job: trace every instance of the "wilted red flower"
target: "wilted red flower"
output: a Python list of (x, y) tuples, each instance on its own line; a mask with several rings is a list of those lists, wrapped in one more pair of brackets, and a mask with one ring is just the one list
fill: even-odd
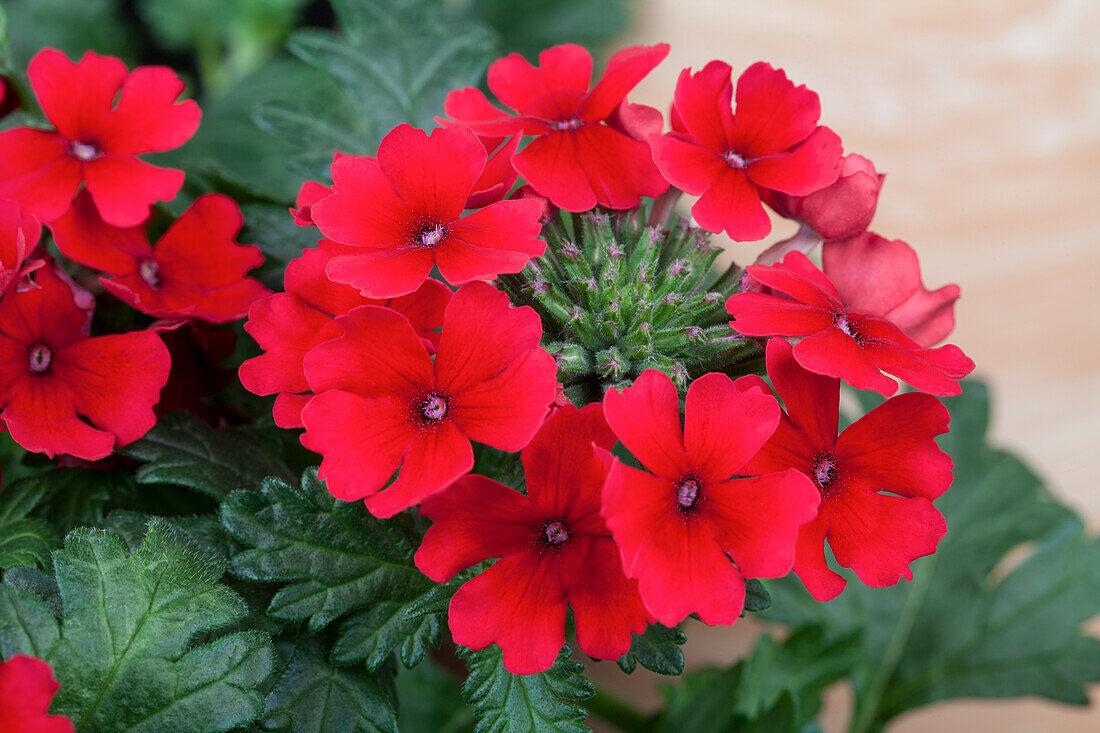
[(425, 500), (420, 513), (434, 521), (416, 554), (416, 566), (436, 582), (447, 582), (456, 572), (490, 558), (501, 558), (490, 568), (463, 585), (451, 600), (448, 620), (455, 642), (477, 650), (495, 642), (502, 648), (505, 668), (515, 674), (531, 674), (550, 669), (563, 643), (567, 604), (573, 608), (579, 648), (596, 659), (618, 659), (630, 649), (632, 633), (643, 633), (650, 618), (638, 595), (637, 582), (624, 577), (612, 535), (600, 515), (601, 491), (608, 468), (593, 450), (593, 443), (608, 451), (617, 442), (603, 418), (602, 406), (596, 402), (580, 410), (572, 406), (563, 407), (550, 418), (523, 451), (527, 496), (483, 476), (464, 476), (444, 492)]
[(150, 205), (158, 200), (172, 200), (184, 182), (184, 171), (157, 167), (137, 158), (141, 154), (171, 150), (186, 142), (198, 129), (201, 113), (195, 101), (175, 102), (185, 85), (170, 68), (154, 66), (138, 67), (130, 73), (120, 59), (88, 52), (75, 64), (57, 49), (43, 49), (31, 61), (27, 73), (40, 105), (55, 131), (23, 127), (0, 132), (0, 197), (11, 198), (43, 222), (51, 222), (66, 212), (83, 182), (103, 220), (116, 227), (137, 227), (148, 217)]
[[(808, 372), (796, 363), (790, 344), (773, 338), (767, 346), (767, 372), (786, 408), (776, 433), (744, 470), (755, 473), (795, 468), (814, 481), (822, 496), (817, 518), (800, 529), (794, 569), (816, 600), (826, 601), (841, 593), (847, 581), (827, 567), (823, 546), (827, 540), (839, 565), (852, 569), (864, 584), (874, 587), (892, 586), (901, 578), (912, 579), (909, 563), (919, 557), (933, 553), (947, 529), (944, 518), (931, 503), (951, 486), (953, 461), (937, 446), (935, 436), (948, 432), (949, 413), (937, 399), (925, 394), (909, 393), (893, 397), (858, 420), (837, 437), (840, 381)], [(763, 388), (763, 380), (751, 376)]]
[[(642, 196), (657, 196), (669, 186), (654, 164), (647, 144), (634, 136), (631, 118), (650, 115), (626, 103), (625, 97), (669, 52), (668, 44), (625, 48), (611, 57), (599, 82), (589, 90), (593, 63), (589, 51), (576, 44), (563, 44), (541, 51), (537, 68), (516, 52), (491, 64), (487, 84), (500, 101), (518, 112), (517, 117), (492, 105), (480, 90), (470, 87), (450, 92), (445, 103), (445, 111), (457, 124), (466, 125), (481, 135), (536, 135), (534, 140), (511, 159), (516, 170), (529, 184), (560, 208), (575, 212), (589, 210), (598, 204), (619, 210), (636, 206)], [(646, 107), (660, 121), (660, 114)]]
[(63, 716), (47, 714), (54, 695), (60, 688), (48, 663), (40, 659), (23, 655), (16, 655), (6, 661), (0, 661), (0, 729), (6, 733), (73, 733), (74, 727), (70, 720)]
[(199, 197), (171, 226), (154, 246), (150, 245), (143, 225), (124, 229), (109, 225), (100, 218), (88, 194), (81, 192), (68, 213), (50, 225), (58, 249), (75, 261), (114, 276), (110, 279), (100, 278), (105, 288), (135, 309), (157, 317), (182, 316), (201, 319), (214, 323), (225, 323), (244, 317), (251, 303), (270, 292), (258, 281), (244, 275), (264, 263), (264, 258), (258, 247), (238, 244), (235, 239), (243, 223), (240, 209), (232, 199), (220, 194), (207, 194)]
[(377, 159), (346, 155), (333, 163), (334, 192), (311, 206), (311, 216), (323, 235), (339, 243), (355, 247), (355, 252), (333, 256), (326, 269), (330, 279), (356, 287), (368, 298), (389, 298), (408, 294), (422, 285), (435, 265), (447, 281), (455, 285), (520, 271), (529, 260), (544, 253), (546, 244), (540, 239), (539, 206), (533, 201), (501, 201), (460, 217), (484, 170), (487, 158), (483, 144), (466, 128), (439, 128), (430, 135), (403, 123), (390, 132), (381, 142)]
[(142, 331), (89, 338), (87, 334), (88, 314), (75, 303), (72, 289), (57, 276), (50, 266), (36, 272), (36, 288), (12, 292), (0, 304), (0, 415), (14, 440), (28, 450), (49, 455), (68, 454), (87, 460), (97, 460), (144, 435), (155, 423), (153, 408), (171, 369), (168, 351), (156, 333)]
[[(406, 317), (391, 309), (364, 305), (336, 318), (345, 335), (314, 347), (305, 357), (304, 370), (310, 388), (316, 395), (301, 412), (306, 431), (301, 440), (304, 446), (324, 455), (318, 474), (336, 498), (347, 501), (365, 498), (367, 507), (375, 516), (388, 517), (439, 491), (473, 468), (472, 439), (509, 452), (524, 448), (540, 426), (555, 396), (556, 366), (552, 357), (538, 346), (543, 330), (537, 313), (529, 307), (511, 308), (507, 296), (485, 283), (470, 283), (457, 291), (446, 308), (439, 346), (434, 361)], [(396, 469), (401, 468), (397, 479), (382, 492)]]
[(315, 225), (312, 218), (312, 206), (332, 193), (332, 188), (316, 181), (309, 181), (303, 182), (295, 199), (295, 207), (288, 209), (297, 225), (306, 227)]
[(689, 194), (701, 196), (690, 212), (700, 227), (713, 232), (725, 231), (736, 241), (760, 240), (771, 231), (770, 220), (761, 202), (760, 189), (769, 189), (802, 197), (832, 184), (838, 177), (838, 161), (842, 151), (840, 138), (828, 128), (819, 126), (820, 106), (817, 94), (788, 80), (784, 72), (762, 62), (751, 65), (738, 80), (736, 94), (736, 115), (731, 108), (731, 66), (714, 60), (694, 76), (689, 68), (682, 71), (675, 90), (673, 132), (649, 138), (656, 164), (669, 181)]
[(859, 389), (872, 389), (887, 397), (897, 391), (897, 382), (881, 373), (887, 372), (905, 381), (916, 389), (938, 395), (955, 395), (961, 392), (957, 381), (973, 371), (974, 363), (957, 346), (949, 345), (933, 349), (923, 348), (885, 318), (858, 312), (848, 307), (831, 281), (801, 252), (791, 251), (780, 262), (771, 266), (749, 266), (746, 272), (765, 286), (786, 294), (791, 298), (756, 292), (735, 293), (726, 302), (727, 311), (735, 318), (730, 325), (743, 335), (795, 337), (800, 339), (794, 347), (794, 356), (803, 367), (817, 374), (839, 378)]
[(393, 309), (406, 317), (416, 333), (433, 354), (438, 345), (444, 310), (451, 297), (451, 290), (438, 281), (429, 278), (412, 294), (382, 301), (366, 298), (350, 286), (331, 282), (325, 275), (326, 264), (335, 253), (350, 249), (324, 241), (320, 248), (304, 250), (302, 256), (289, 263), (284, 276), (285, 293), (276, 293), (252, 303), (245, 329), (266, 352), (244, 362), (240, 367), (239, 376), (246, 389), (258, 395), (278, 394), (273, 411), (276, 424), (285, 428), (302, 428), (301, 410), (312, 396), (303, 369), (305, 355), (317, 345), (342, 335), (344, 329), (332, 319), (362, 305), (375, 305)]
[(626, 447), (651, 473), (628, 467), (604, 452), (605, 459), (613, 462), (604, 488), (602, 512), (620, 550), (626, 577), (637, 578), (643, 602), (659, 622), (671, 627), (693, 612), (706, 624), (733, 624), (742, 612), (745, 593), (744, 578), (779, 577), (791, 570), (799, 527), (814, 518), (820, 497), (811, 481), (795, 469), (751, 478), (732, 478), (747, 473), (743, 467), (774, 433), (781, 413), (775, 399), (758, 385), (712, 372), (693, 381), (686, 395), (684, 428), (681, 424), (677, 391), (668, 375), (648, 369), (624, 392), (608, 391), (603, 406), (609, 425)]
[(767, 189), (760, 190), (763, 200), (783, 217), (797, 220), (810, 227), (824, 240), (844, 239), (856, 236), (865, 231), (872, 221), (877, 205), (878, 197), (885, 175), (877, 173), (871, 160), (855, 154), (851, 154), (840, 158), (839, 176), (834, 183), (820, 190), (805, 196), (795, 196)]
[(894, 323), (910, 338), (923, 347), (930, 347), (946, 339), (954, 329), (954, 306), (960, 295), (959, 287), (953, 283), (930, 292), (923, 286), (918, 258), (914, 250), (902, 240), (890, 241), (869, 231), (850, 239), (825, 243), (822, 257), (824, 273), (835, 286), (845, 304), (850, 310), (883, 317)]
[(34, 217), (24, 215), (17, 204), (11, 201), (0, 199), (0, 298), (10, 289), (16, 286), (22, 277), (42, 265), (43, 261), (39, 259), (24, 264), (27, 257), (37, 245), (41, 232), (41, 226)]

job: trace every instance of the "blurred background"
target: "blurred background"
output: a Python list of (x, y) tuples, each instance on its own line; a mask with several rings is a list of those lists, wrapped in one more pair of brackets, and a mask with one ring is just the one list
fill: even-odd
[[(889, 238), (904, 239), (917, 249), (928, 288), (954, 282), (962, 286), (953, 341), (977, 361), (976, 375), (990, 381), (994, 400), (993, 441), (1020, 454), (1095, 531), (1100, 530), (1100, 324), (1093, 298), (1100, 289), (1100, 228), (1092, 219), (1100, 200), (1100, 0), (925, 0), (915, 3), (839, 0), (447, 0), (444, 4), (497, 32), (505, 48), (532, 56), (543, 46), (571, 39), (603, 52), (634, 43), (671, 42), (671, 55), (631, 96), (666, 112), (679, 70), (723, 58), (737, 71), (764, 59), (821, 94), (824, 123), (840, 133), (847, 151), (868, 156), (887, 177), (872, 230)], [(163, 63), (181, 70), (205, 108), (203, 129), (180, 153), (194, 169), (258, 198), (291, 198), (304, 175), (286, 168), (279, 141), (258, 133), (253, 116), (267, 101), (323, 94), (308, 71), (281, 51), (288, 32), (296, 26), (333, 27), (334, 15), (325, 0), (3, 0), (16, 70), (42, 45), (58, 46), (76, 57), (86, 48), (121, 56), (129, 63)], [(999, 702), (950, 701), (907, 714), (889, 726), (890, 733), (950, 730), (1015, 732), (1100, 730), (1100, 708), (1080, 709), (1027, 699)], [(698, 624), (688, 629), (688, 667), (728, 664), (750, 648), (761, 625), (748, 618), (731, 629), (711, 629)], [(592, 675), (647, 710), (658, 706), (657, 677), (641, 669), (628, 678), (606, 663), (594, 666)], [(830, 694), (823, 721), (827, 733), (845, 729), (851, 694), (840, 686)], [(727, 243), (727, 257), (746, 264), (767, 245)], [(791, 223), (779, 220), (769, 243), (794, 231)]]

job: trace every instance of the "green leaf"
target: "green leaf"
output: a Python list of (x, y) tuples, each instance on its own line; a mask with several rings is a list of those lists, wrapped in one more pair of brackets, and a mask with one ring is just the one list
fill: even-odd
[(274, 261), (282, 266), (276, 274), (278, 282), (272, 284), (278, 286), (282, 286), (282, 271), (287, 263), (301, 255), (304, 249), (316, 246), (318, 237), (314, 228), (298, 226), (286, 207), (268, 204), (253, 203), (242, 206), (246, 229), (242, 234), (241, 240), (259, 246), (269, 261)]
[(771, 604), (771, 597), (767, 589), (760, 580), (754, 578), (746, 580), (746, 594), (743, 613), (757, 613), (767, 610)]
[(11, 579), (12, 570), (5, 574), (5, 583), (0, 586), (0, 658), (6, 659), (18, 654), (23, 654), (43, 658), (54, 645), (59, 637), (58, 623), (46, 603), (27, 590), (18, 587)]
[(31, 479), (23, 479), (6, 487), (0, 495), (0, 571), (20, 564), (46, 568), (49, 563), (49, 552), (59, 543), (56, 534), (50, 526), (40, 519), (30, 518), (30, 514), (47, 498), (49, 491), (42, 482)]
[(668, 699), (668, 707), (657, 726), (659, 731), (673, 733), (703, 733), (715, 730), (730, 731), (778, 731), (793, 733), (809, 723), (820, 707), (822, 694), (827, 687), (839, 679), (858, 661), (859, 647), (858, 636), (854, 634), (838, 640), (829, 640), (819, 627), (805, 627), (780, 644), (769, 635), (762, 636), (750, 655), (729, 669), (704, 669), (686, 674), (677, 686), (667, 685), (662, 690)]
[(117, 510), (109, 514), (102, 523), (101, 527), (120, 536), (131, 551), (137, 550), (143, 541), (148, 523), (154, 519), (169, 525), (197, 547), (212, 556), (226, 561), (242, 547), (227, 533), (216, 515), (204, 515), (189, 517), (161, 517), (125, 510)]
[(293, 581), (275, 595), (267, 612), (280, 621), (308, 620), (310, 629), (316, 632), (347, 614), (352, 613), (341, 625), (332, 658), (339, 663), (365, 662), (368, 669), (375, 670), (396, 650), (407, 668), (421, 661), (428, 645), (437, 645), (440, 637), (440, 614), (412, 616), (408, 612), (438, 585), (418, 571), (412, 561), (423, 531), (398, 517), (382, 521), (369, 515), (361, 502), (347, 503), (334, 500), (311, 468), (302, 478), (300, 489), (277, 479), (266, 479), (259, 492), (241, 491), (231, 493), (222, 505), (222, 522), (231, 533), (251, 548), (234, 556), (230, 570), (239, 577), (257, 581)]
[(474, 706), (476, 733), (496, 733), (528, 731), (584, 731), (589, 730), (581, 723), (588, 714), (579, 703), (595, 694), (593, 686), (583, 675), (584, 666), (569, 660), (571, 651), (568, 645), (564, 646), (553, 666), (545, 672), (529, 675), (514, 675), (505, 669), (500, 647), (493, 645), (476, 652), (460, 648), (459, 652), (466, 660), (470, 673), (463, 688), (463, 697)]
[(272, 454), (254, 438), (238, 430), (217, 430), (190, 413), (176, 412), (161, 417), (156, 426), (140, 440), (121, 450), (124, 454), (147, 463), (136, 471), (136, 480), (142, 484), (172, 484), (195, 489), (216, 498), (223, 498), (235, 489), (258, 486), (268, 475), (289, 478), (290, 472), (283, 461)]
[(362, 666), (341, 667), (330, 664), (325, 646), (316, 636), (303, 633), (297, 639), (288, 664), (279, 675), (267, 700), (266, 713), (261, 725), (267, 730), (300, 733), (369, 733), (397, 731), (397, 722), (392, 703), (375, 674), (368, 673)]
[[(1037, 695), (1064, 702), (1085, 704), (1087, 684), (1100, 679), (1100, 640), (1082, 634), (1080, 625), (1100, 611), (1100, 542), (1087, 538), (1079, 520), (1051, 497), (1037, 477), (1017, 458), (988, 446), (984, 441), (990, 401), (984, 385), (967, 381), (962, 396), (945, 400), (952, 416), (952, 430), (940, 440), (955, 461), (955, 482), (936, 504), (947, 518), (948, 532), (935, 555), (914, 562), (914, 581), (882, 589), (869, 589), (851, 577), (844, 594), (827, 604), (817, 604), (795, 583), (780, 580), (770, 585), (775, 601), (771, 617), (796, 623), (820, 622), (832, 636), (862, 628), (861, 664), (852, 672), (857, 704), (852, 730), (860, 733), (881, 728), (889, 719), (914, 707), (957, 697), (1003, 697)], [(1035, 550), (1023, 563), (1005, 574), (1005, 555)]]
[(434, 127), (434, 117), (442, 114), (445, 95), (454, 88), (476, 84), (495, 53), (495, 36), (486, 26), (459, 18), (452, 4), (433, 0), (332, 0), (341, 34), (313, 29), (301, 29), (292, 34), (287, 45), (292, 54), (338, 81), (346, 93), (340, 98), (326, 98), (325, 114), (318, 115), (316, 103), (267, 105), (258, 116), (262, 126), (297, 142), (303, 150), (296, 158), (297, 167), (307, 176), (324, 180), (333, 151), (373, 155), (381, 138), (398, 123), (407, 122), (419, 127)]
[(63, 549), (54, 552), (54, 564), (63, 610), (60, 633), (46, 605), (5, 579), (0, 615), (5, 656), (13, 645), (8, 629), (17, 626), (33, 629), (25, 642), (52, 665), (61, 687), (51, 711), (71, 718), (80, 730), (172, 731), (223, 732), (256, 719), (263, 711), (263, 699), (255, 689), (272, 671), (272, 649), (268, 635), (257, 632), (232, 633), (202, 646), (192, 645), (196, 635), (225, 627), (243, 616), (246, 606), (236, 594), (217, 582), (225, 565), (204, 555), (163, 522), (152, 521), (141, 548), (130, 556), (120, 538), (100, 530), (77, 529), (67, 536)]
[(634, 0), (527, 0), (519, 4), (513, 0), (473, 0), (468, 11), (470, 16), (496, 29), (502, 38), (504, 53), (517, 51), (533, 61), (541, 50), (553, 45), (570, 42), (594, 48), (627, 29)]
[(464, 733), (473, 729), (473, 713), (461, 697), (461, 684), (454, 676), (428, 660), (413, 669), (401, 671), (395, 679), (398, 700), (403, 701), (398, 710), (398, 726), (401, 733)]
[(5, 0), (4, 9), (8, 18), (8, 33), (17, 68), (23, 70), (33, 55), (42, 47), (55, 47), (77, 59), (89, 48), (101, 54), (129, 57), (134, 47), (133, 29), (123, 20), (117, 0)]
[(684, 656), (680, 647), (686, 642), (686, 635), (677, 627), (670, 628), (659, 624), (651, 624), (643, 634), (634, 634), (630, 650), (617, 662), (626, 674), (631, 674), (639, 663), (645, 668), (662, 675), (681, 675), (684, 668)]

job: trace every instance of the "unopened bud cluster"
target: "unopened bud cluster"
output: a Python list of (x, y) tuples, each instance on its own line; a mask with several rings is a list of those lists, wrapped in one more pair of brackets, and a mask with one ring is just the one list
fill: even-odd
[(622, 212), (599, 210), (578, 215), (559, 214), (544, 226), (543, 235), (548, 244), (546, 254), (515, 275), (505, 275), (500, 279), (514, 302), (533, 306), (541, 315), (545, 330), (543, 346), (555, 357), (567, 396), (577, 405), (599, 400), (608, 388), (625, 388), (647, 368), (664, 372), (683, 390), (693, 378), (710, 371), (735, 371), (737, 365), (761, 355), (759, 344), (732, 331), (723, 303), (736, 290), (742, 270), (734, 264), (722, 271), (713, 267), (720, 250), (709, 243), (709, 233), (675, 216), (669, 228), (645, 225), (645, 209)]

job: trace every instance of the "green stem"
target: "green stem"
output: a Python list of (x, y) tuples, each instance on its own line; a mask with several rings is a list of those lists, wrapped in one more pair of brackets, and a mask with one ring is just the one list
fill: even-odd
[(849, 728), (849, 733), (869, 733), (876, 719), (879, 705), (904, 650), (929, 588), (938, 556), (931, 556), (916, 571), (912, 587), (882, 658), (876, 670), (866, 696), (857, 704), (857, 714)]
[(653, 721), (651, 717), (636, 710), (634, 706), (612, 693), (607, 688), (596, 684), (594, 696), (585, 701), (585, 705), (591, 713), (627, 733), (645, 733), (651, 730)]

